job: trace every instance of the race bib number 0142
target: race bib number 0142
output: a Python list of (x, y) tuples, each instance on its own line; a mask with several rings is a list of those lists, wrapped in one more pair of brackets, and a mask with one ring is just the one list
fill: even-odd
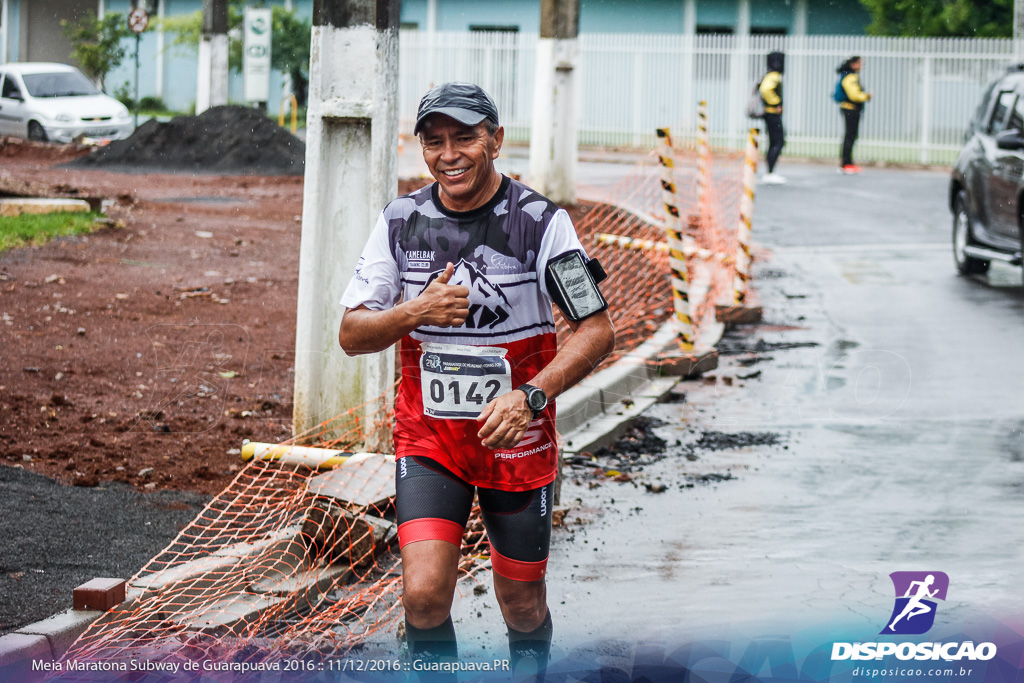
[(479, 416), (484, 406), (498, 396), (511, 391), (511, 375), (509, 362), (505, 357), (507, 350), (502, 348), (430, 343), (423, 343), (420, 362), (422, 398), (425, 416), (447, 419), (474, 419)]

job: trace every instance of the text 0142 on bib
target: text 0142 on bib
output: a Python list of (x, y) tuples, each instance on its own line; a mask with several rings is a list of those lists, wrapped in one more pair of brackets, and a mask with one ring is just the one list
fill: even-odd
[(512, 390), (510, 365), (505, 356), (508, 350), (496, 347), (423, 343), (420, 361), (422, 398), (425, 416), (447, 419), (475, 419), (486, 405), (496, 397)]

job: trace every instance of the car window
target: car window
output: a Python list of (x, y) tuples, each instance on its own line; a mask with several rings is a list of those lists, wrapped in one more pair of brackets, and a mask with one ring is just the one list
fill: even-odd
[(1007, 115), (1014, 105), (1017, 96), (1015, 92), (1011, 91), (1003, 91), (999, 93), (991, 118), (990, 117), (988, 131), (990, 135), (994, 135), (1003, 130), (1007, 119)]
[(972, 131), (977, 131), (984, 127), (985, 119), (985, 114), (989, 111), (989, 107), (991, 103), (993, 91), (994, 92), (999, 81), (997, 80), (988, 84), (973, 116), (970, 125)]
[(0, 97), (7, 98), (21, 97), (20, 90), (12, 77), (8, 76), (3, 79), (3, 84), (0, 88)]
[(22, 76), (29, 94), (38, 98), (94, 95), (100, 92), (93, 83), (80, 72), (74, 71), (70, 72), (57, 72), (26, 74)]
[(1008, 120), (1005, 129), (1009, 130), (1024, 131), (1024, 98), (1018, 97), (1012, 109)]

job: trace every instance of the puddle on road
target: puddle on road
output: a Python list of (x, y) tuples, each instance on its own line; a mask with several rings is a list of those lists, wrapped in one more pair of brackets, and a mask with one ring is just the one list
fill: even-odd
[(786, 351), (790, 349), (809, 349), (821, 345), (817, 342), (768, 342), (763, 339), (752, 340), (748, 339), (724, 338), (718, 344), (718, 356), (737, 356), (747, 353), (755, 354), (776, 351)]
[(738, 364), (742, 367), (750, 367), (758, 363), (775, 360), (773, 356), (753, 356), (748, 358), (738, 359)]

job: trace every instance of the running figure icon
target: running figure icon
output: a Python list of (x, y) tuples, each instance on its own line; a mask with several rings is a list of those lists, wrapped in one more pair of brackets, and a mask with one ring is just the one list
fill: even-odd
[(881, 633), (886, 634), (923, 634), (932, 627), (937, 609), (937, 600), (945, 600), (949, 584), (949, 578), (944, 572), (930, 571), (928, 572), (894, 572), (890, 576), (893, 582), (896, 597), (892, 613), (886, 626)]
[[(934, 574), (929, 574), (924, 581), (912, 581), (904, 597), (910, 598), (903, 610), (887, 627), (891, 630), (895, 630), (895, 626), (898, 621), (905, 617), (909, 621), (912, 617), (932, 611), (930, 606), (922, 602), (923, 597), (933, 597), (938, 591), (937, 587), (934, 591), (929, 591), (929, 587), (934, 583), (935, 579)], [(916, 586), (916, 594), (910, 595), (914, 591)]]

